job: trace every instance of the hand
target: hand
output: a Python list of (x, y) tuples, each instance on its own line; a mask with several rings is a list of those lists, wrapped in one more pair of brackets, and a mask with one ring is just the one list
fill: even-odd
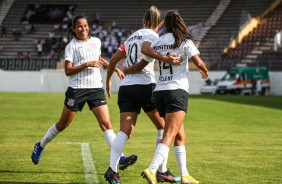
[(120, 69), (116, 68), (116, 72), (120, 79), (123, 80), (125, 77), (125, 75)]
[(90, 61), (86, 63), (86, 66), (89, 67), (94, 67), (101, 68), (103, 66), (103, 62), (98, 60), (93, 60), (95, 61)]
[(179, 56), (175, 55), (177, 54), (174, 54), (166, 56), (166, 61), (165, 62), (172, 65), (179, 65), (183, 60), (183, 58)]
[(202, 79), (206, 79), (208, 76), (208, 71), (206, 71), (200, 70), (200, 73), (202, 77)]
[(107, 83), (106, 84), (106, 89), (108, 97), (111, 98), (111, 82)]

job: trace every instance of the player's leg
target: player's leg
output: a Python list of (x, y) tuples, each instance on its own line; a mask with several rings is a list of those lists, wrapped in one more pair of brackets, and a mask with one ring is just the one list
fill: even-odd
[(110, 120), (110, 116), (107, 104), (102, 104), (104, 105), (100, 105), (96, 107), (93, 107), (91, 110), (95, 116), (97, 120), (102, 131), (112, 130), (112, 125)]
[(123, 170), (129, 166), (135, 163), (137, 159), (137, 155), (132, 155), (128, 157), (121, 156), (124, 148), (125, 144), (131, 135), (134, 129), (134, 128), (138, 114), (139, 113), (126, 112), (124, 112), (120, 114), (120, 129), (117, 135), (112, 143), (110, 157), (110, 166), (106, 172), (104, 176), (109, 183), (120, 183), (120, 179), (118, 173), (118, 169), (117, 167), (119, 163), (119, 169)]
[[(160, 116), (157, 110), (155, 108), (155, 110), (148, 112), (146, 112), (147, 115), (154, 124), (157, 129), (156, 146), (157, 148), (158, 143), (162, 140), (163, 136), (164, 126), (165, 123), (163, 118), (161, 117)], [(173, 175), (167, 167), (167, 159), (165, 159), (158, 169), (157, 174), (157, 181), (160, 182), (166, 182), (175, 183), (180, 181), (180, 177), (177, 177)]]
[(93, 113), (97, 120), (101, 129), (103, 132), (105, 141), (106, 141), (109, 147), (111, 147), (112, 142), (114, 139), (116, 135), (113, 130), (110, 118), (109, 110), (107, 105), (105, 93), (104, 95), (104, 89), (100, 88), (102, 89), (89, 89), (88, 97), (87, 101), (89, 108)]
[[(157, 130), (156, 141), (156, 148), (158, 144), (159, 144), (163, 137), (164, 127), (164, 123), (165, 125), (164, 119), (161, 117), (160, 116), (157, 110), (158, 109), (155, 109), (149, 112), (146, 112), (147, 116), (148, 116), (155, 126)], [(165, 162), (164, 167), (165, 171), (164, 172), (166, 171), (166, 164)]]
[[(118, 170), (117, 166), (119, 162), (120, 165), (120, 169), (122, 170), (126, 168), (128, 166), (133, 164), (137, 160), (137, 156), (135, 154), (132, 160), (130, 159), (125, 160), (121, 156), (126, 142), (133, 132), (138, 114), (140, 113), (140, 107), (136, 104), (132, 98), (132, 95), (134, 91), (134, 86), (120, 86), (118, 94), (118, 102), (120, 113), (120, 129), (116, 137), (113, 142), (111, 147), (110, 160), (110, 166), (106, 172), (104, 176), (109, 183), (120, 183), (120, 182), (119, 178), (115, 180), (116, 177), (112, 177), (117, 175), (118, 174)], [(127, 161), (123, 163), (122, 164), (123, 161)]]
[(196, 184), (200, 183), (196, 180), (191, 176), (190, 177), (187, 166), (186, 151), (185, 144), (186, 136), (184, 128), (184, 127), (183, 123), (177, 135), (176, 136), (174, 144), (174, 154), (180, 171), (181, 177), (181, 183)]
[[(141, 109), (140, 104), (135, 99), (141, 96), (136, 93), (136, 91), (140, 91), (135, 87), (139, 88), (140, 87), (135, 85), (131, 85), (129, 86), (120, 86), (118, 94), (118, 104), (120, 112), (120, 129), (117, 135), (117, 139), (115, 139), (115, 143), (114, 148), (112, 147), (111, 153), (116, 153), (118, 149), (123, 149), (125, 142), (132, 136), (135, 126), (138, 114), (140, 113)], [(122, 170), (126, 169), (129, 166), (133, 164), (137, 161), (137, 155), (133, 154), (134, 155), (132, 155), (128, 157), (121, 156), (119, 162), (119, 169)], [(111, 161), (111, 167), (115, 167), (116, 159), (111, 156), (111, 160), (114, 162)], [(120, 146), (121, 147), (117, 148), (116, 146)], [(112, 152), (112, 150), (117, 150), (115, 151), (114, 151)]]
[[(104, 134), (104, 138), (110, 148), (113, 142), (116, 137), (116, 134), (114, 133), (110, 119), (110, 115), (109, 113), (108, 106), (106, 105), (100, 105), (100, 106), (92, 108), (92, 112), (93, 112), (98, 122), (100, 127)], [(134, 154), (127, 157), (122, 154), (124, 153), (121, 153), (120, 163), (120, 168), (123, 170), (130, 165), (131, 165), (137, 160), (137, 156)]]
[[(135, 125), (138, 114), (137, 112), (122, 112), (124, 113), (120, 113), (120, 129), (114, 141), (113, 142), (111, 149), (110, 166), (111, 167), (113, 171), (117, 172), (117, 167), (118, 163), (121, 170), (125, 169), (124, 167), (128, 166), (128, 165), (125, 161), (124, 163), (125, 160), (119, 163), (119, 160), (124, 148), (125, 144), (132, 134), (132, 133), (134, 130)], [(129, 164), (131, 165), (137, 160), (132, 160), (132, 163)]]
[(106, 141), (109, 147), (111, 147), (111, 145), (116, 136), (116, 134), (114, 133), (110, 119), (110, 115), (109, 112), (108, 107), (105, 103), (105, 105), (101, 105), (97, 107), (95, 107), (91, 109), (97, 120), (101, 129), (103, 132), (105, 141)]
[(180, 111), (177, 112), (171, 113), (167, 113), (165, 116), (165, 122), (164, 135), (162, 140), (158, 145), (154, 156), (149, 167), (142, 172), (142, 175), (147, 179), (148, 183), (156, 183), (157, 179), (156, 176), (157, 170), (164, 160), (168, 158), (168, 154), (170, 149), (170, 145), (174, 142), (175, 137), (177, 134), (180, 128), (184, 118), (186, 112)]
[(51, 141), (62, 131), (70, 124), (74, 117), (76, 113), (76, 112), (69, 109), (65, 106), (64, 105), (63, 111), (59, 120), (56, 124), (52, 125), (45, 134), (41, 141), (36, 143), (34, 147), (34, 149), (31, 156), (32, 161), (34, 164), (38, 164), (43, 151), (43, 150), (47, 144)]
[[(153, 100), (153, 96), (152, 92), (155, 88), (155, 84), (151, 84), (146, 86), (139, 90), (144, 94), (140, 102), (144, 111), (153, 123), (157, 129), (156, 146), (157, 148), (158, 143), (162, 140), (163, 136), (164, 126), (165, 123), (163, 118), (160, 115), (156, 108)], [(159, 182), (175, 182), (179, 180), (179, 177), (177, 178), (173, 176), (167, 167), (167, 159), (165, 159), (158, 169), (157, 176), (157, 178)], [(159, 106), (165, 107), (165, 105), (163, 104), (159, 104)], [(165, 109), (160, 109), (161, 112)], [(164, 103), (163, 100), (162, 103)], [(174, 180), (177, 179), (176, 181)]]
[[(158, 144), (159, 144), (163, 137), (164, 125), (165, 123), (163, 118), (161, 117), (160, 116), (157, 110), (158, 109), (155, 109), (149, 112), (146, 112), (147, 116), (148, 116), (155, 126), (157, 130), (156, 143), (156, 148)], [(164, 165), (163, 172), (165, 172), (167, 170), (166, 165), (166, 161), (164, 161), (162, 165)], [(159, 170), (160, 172), (162, 171), (160, 170)]]
[(41, 141), (35, 144), (33, 152), (31, 157), (34, 164), (38, 164), (40, 158), (43, 150), (47, 143), (54, 139), (57, 135), (67, 127), (69, 126), (69, 125), (72, 121), (77, 111), (81, 111), (85, 103), (85, 90), (83, 89), (74, 89), (69, 87), (65, 93), (64, 107), (60, 118), (58, 122), (50, 127)]
[(183, 123), (177, 135), (176, 136), (174, 143), (174, 153), (178, 166), (178, 167), (180, 171), (181, 176), (184, 176), (189, 175), (186, 165), (186, 156), (185, 143), (186, 135), (184, 130), (184, 126)]

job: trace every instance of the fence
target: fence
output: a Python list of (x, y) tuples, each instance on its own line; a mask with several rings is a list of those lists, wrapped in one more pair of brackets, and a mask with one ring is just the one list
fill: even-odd
[[(65, 92), (68, 85), (68, 77), (64, 74), (64, 70), (52, 70), (30, 71), (6, 71), (0, 70), (0, 92)], [(271, 85), (270, 95), (282, 95), (282, 72), (269, 72)], [(201, 79), (201, 76), (198, 71), (190, 71), (189, 74), (190, 94), (200, 94), (200, 88), (205, 82), (205, 80)], [(117, 92), (120, 85), (120, 80), (116, 74), (113, 74), (112, 85), (111, 89), (113, 93)], [(226, 73), (222, 71), (212, 71), (208, 73), (211, 80), (218, 79), (222, 78), (222, 76)], [(102, 76), (103, 82), (105, 82), (106, 74), (106, 70), (102, 70)], [(156, 73), (157, 78), (158, 73)]]
[(10, 71), (38, 71), (44, 69), (56, 69), (56, 67), (57, 61), (53, 59), (20, 59), (8, 58), (6, 59), (0, 59), (0, 69)]

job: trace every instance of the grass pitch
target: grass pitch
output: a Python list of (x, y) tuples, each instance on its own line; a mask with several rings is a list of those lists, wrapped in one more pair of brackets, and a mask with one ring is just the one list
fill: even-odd
[[(189, 173), (203, 184), (225, 184), (264, 183), (275, 184), (282, 183), (282, 101), (282, 97), (272, 96), (197, 96), (189, 95), (189, 109), (185, 121), (185, 126), (187, 137), (186, 149)], [(64, 94), (36, 93), (0, 93), (0, 184), (5, 183), (86, 183), (80, 144), (58, 144), (68, 142), (86, 142), (90, 144), (91, 153), (94, 161), (97, 177), (101, 184), (106, 183), (103, 177), (105, 172), (109, 166), (109, 148), (105, 142), (102, 133), (94, 116), (86, 105), (82, 112), (78, 113), (69, 127), (50, 143), (46, 146), (39, 164), (35, 166), (31, 161), (30, 157), (35, 142), (40, 141), (48, 128), (58, 120), (63, 106)], [(127, 143), (123, 152), (127, 155), (134, 153), (138, 155), (138, 160), (135, 164), (124, 171), (120, 171), (121, 180), (123, 184), (142, 184), (147, 183), (140, 175), (143, 170), (148, 167), (155, 151), (155, 143), (156, 131), (153, 125), (143, 112), (139, 116), (133, 137)], [(119, 130), (119, 112), (117, 104), (117, 97), (115, 94), (112, 99), (108, 99), (112, 122), (115, 132)], [(175, 175), (179, 174), (172, 148), (169, 157), (168, 166)]]

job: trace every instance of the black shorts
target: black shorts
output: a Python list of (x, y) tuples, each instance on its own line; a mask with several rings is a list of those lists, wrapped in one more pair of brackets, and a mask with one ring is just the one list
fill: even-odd
[(88, 105), (90, 110), (94, 107), (95, 107), (107, 104), (106, 99), (104, 92), (105, 92), (103, 88), (94, 88), (76, 89), (69, 87), (65, 93), (65, 99), (64, 103), (67, 107), (69, 109), (73, 111), (81, 111), (86, 102), (87, 102)]
[(120, 86), (118, 93), (118, 103), (120, 111), (120, 113), (125, 112), (136, 112), (140, 113), (141, 109), (142, 108), (145, 112), (149, 112), (156, 109), (155, 105), (154, 105), (152, 93), (155, 88), (156, 84), (151, 84), (147, 85), (136, 85)]
[(157, 91), (153, 92), (154, 101), (158, 111), (161, 117), (165, 117), (166, 112), (167, 113), (171, 113), (181, 111), (183, 111), (187, 113), (188, 107), (188, 94), (185, 90), (179, 89), (175, 89), (177, 90), (169, 90)]

